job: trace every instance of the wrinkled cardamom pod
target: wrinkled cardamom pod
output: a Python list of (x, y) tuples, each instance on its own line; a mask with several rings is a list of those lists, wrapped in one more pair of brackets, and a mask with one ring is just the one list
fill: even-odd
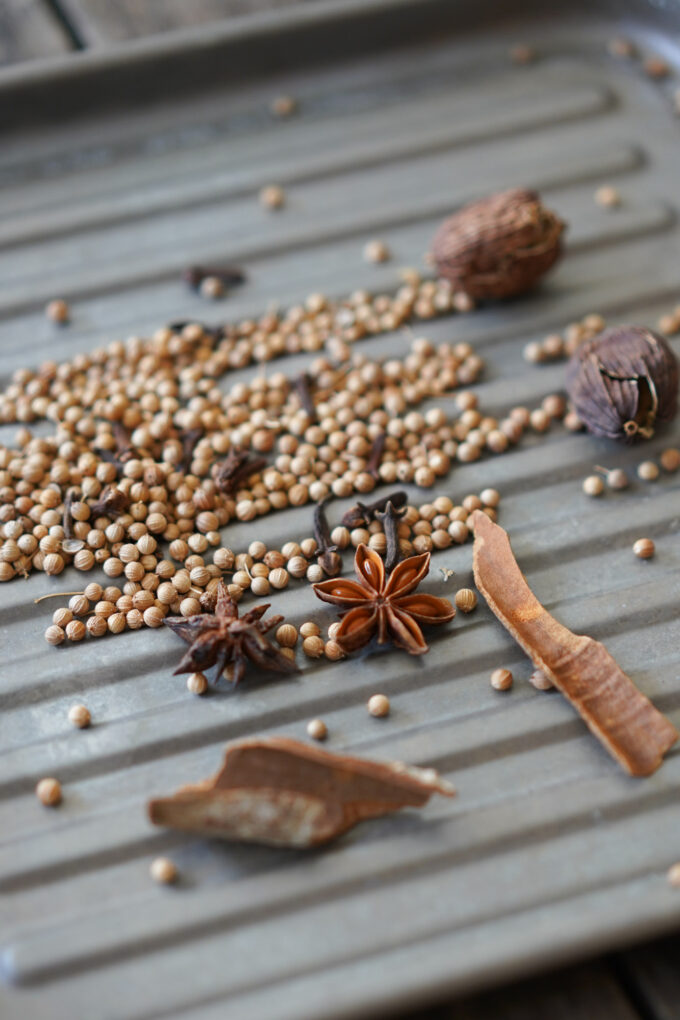
[(572, 358), (567, 369), (567, 390), (577, 416), (590, 432), (596, 435), (617, 439), (652, 438), (657, 424), (671, 421), (677, 413), (678, 379), (678, 362), (667, 341), (659, 334), (642, 327), (622, 326), (609, 329), (581, 345)]
[(449, 280), (455, 289), (476, 298), (507, 298), (526, 292), (555, 262), (561, 253), (560, 238), (566, 226), (554, 213), (544, 207), (537, 193), (524, 189), (512, 189), (469, 204), (443, 222), (433, 240), (432, 253), (439, 275)]

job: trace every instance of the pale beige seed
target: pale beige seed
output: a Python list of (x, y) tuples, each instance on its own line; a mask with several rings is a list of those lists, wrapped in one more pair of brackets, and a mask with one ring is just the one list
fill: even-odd
[(546, 674), (540, 669), (535, 669), (529, 677), (529, 681), (537, 690), (546, 691), (554, 688), (554, 684)]
[(82, 704), (73, 705), (69, 710), (68, 715), (69, 722), (75, 727), (81, 729), (89, 727), (91, 720), (91, 714), (88, 708)]
[(605, 185), (598, 188), (595, 193), (595, 202), (602, 207), (611, 209), (620, 206), (621, 202), (621, 195), (615, 187)]
[(535, 50), (530, 46), (526, 44), (517, 44), (510, 49), (510, 57), (513, 63), (519, 65), (527, 65), (533, 63), (536, 59), (537, 55)]
[(164, 615), (161, 609), (154, 605), (144, 610), (143, 617), (145, 625), (152, 628), (157, 628), (162, 626)]
[(51, 575), (56, 575), (62, 572), (66, 563), (60, 554), (56, 553), (48, 553), (43, 560), (43, 569), (46, 574)]
[(603, 479), (598, 475), (592, 475), (585, 478), (582, 484), (583, 493), (591, 497), (598, 497), (603, 494), (605, 487)]
[(680, 450), (675, 448), (668, 448), (661, 453), (660, 460), (661, 466), (663, 470), (669, 473), (675, 473), (680, 467)]
[(668, 869), (667, 876), (668, 883), (674, 888), (680, 888), (680, 862), (677, 862)]
[(294, 648), (297, 643), (298, 637), (298, 633), (296, 628), (292, 624), (284, 623), (277, 628), (275, 636), (279, 645), (286, 648)]
[(45, 311), (46, 317), (53, 323), (61, 325), (65, 324), (69, 321), (70, 315), (69, 307), (66, 301), (62, 299), (53, 299), (47, 305)]
[(614, 490), (622, 490), (628, 487), (629, 483), (629, 479), (627, 473), (622, 468), (608, 470), (605, 476), (607, 486)]
[(387, 261), (390, 257), (390, 253), (388, 248), (381, 240), (371, 240), (365, 245), (363, 253), (364, 261), (372, 263), (379, 263)]
[(648, 460), (647, 461), (643, 461), (638, 465), (637, 474), (640, 479), (644, 481), (654, 481), (658, 479), (660, 471), (658, 466), (654, 461)]
[(52, 623), (61, 628), (65, 628), (68, 623), (73, 619), (73, 614), (69, 608), (62, 607), (54, 611), (52, 618)]
[(85, 638), (87, 631), (86, 625), (83, 621), (74, 619), (68, 623), (65, 629), (65, 634), (69, 641), (77, 642)]
[(655, 553), (655, 543), (650, 538), (641, 538), (636, 541), (633, 546), (633, 552), (636, 557), (643, 559), (648, 559), (653, 557)]
[(493, 671), (490, 677), (491, 686), (496, 690), (501, 691), (507, 691), (512, 687), (513, 681), (513, 676), (511, 671), (503, 668), (500, 668)]
[(178, 871), (174, 862), (170, 859), (166, 857), (158, 857), (151, 862), (150, 869), (150, 875), (154, 882), (165, 885), (174, 883), (178, 877)]
[(320, 635), (321, 631), (319, 626), (314, 621), (306, 621), (300, 626), (299, 631), (301, 638), (314, 637)]
[(93, 637), (100, 637), (108, 632), (107, 621), (105, 617), (96, 615), (88, 618), (86, 625), (87, 630), (89, 635)]
[(255, 576), (250, 584), (250, 589), (255, 596), (259, 597), (263, 597), (269, 594), (270, 590), (270, 583), (268, 579), (264, 577), (259, 577)]
[(344, 658), (345, 654), (341, 646), (334, 640), (328, 640), (324, 646), (324, 656), (330, 661), (338, 661)]
[(653, 55), (643, 61), (643, 69), (647, 76), (653, 79), (662, 79), (667, 77), (670, 73), (670, 66), (663, 58)]
[(62, 799), (62, 791), (61, 786), (57, 779), (51, 777), (47, 777), (40, 780), (36, 786), (35, 791), (38, 798), (43, 805), (51, 807), (59, 805)]
[(457, 591), (454, 599), (456, 607), (464, 613), (470, 613), (477, 607), (477, 597), (474, 591), (468, 588), (464, 588)]
[(327, 631), (329, 640), (336, 641), (337, 635), (341, 625), (341, 621), (335, 621), (334, 623), (330, 624)]
[(276, 589), (279, 590), (286, 588), (289, 582), (289, 573), (284, 567), (278, 567), (271, 570), (268, 580), (271, 586)]
[(65, 633), (63, 628), (58, 625), (54, 624), (45, 629), (45, 639), (49, 645), (57, 646), (65, 641)]
[(480, 494), (480, 498), (483, 504), (489, 507), (497, 507), (501, 498), (499, 493), (496, 489), (490, 488), (485, 488)]
[(390, 711), (390, 702), (386, 695), (380, 694), (374, 694), (369, 699), (367, 703), (367, 709), (370, 715), (377, 718), (382, 718), (387, 716)]
[(195, 695), (202, 695), (206, 693), (208, 689), (208, 680), (202, 672), (194, 672), (189, 675), (187, 679), (187, 688), (189, 692)]
[(326, 739), (328, 732), (327, 726), (322, 720), (317, 718), (308, 722), (306, 729), (308, 736), (313, 739), (319, 741)]
[(219, 277), (213, 276), (207, 276), (201, 281), (199, 290), (202, 297), (212, 300), (216, 300), (224, 296), (225, 288), (223, 281)]
[(544, 348), (544, 345), (538, 342), (533, 341), (526, 344), (523, 350), (523, 357), (525, 361), (531, 364), (536, 364), (544, 361), (546, 356)]
[(323, 640), (320, 636), (312, 636), (308, 637), (305, 637), (302, 643), (303, 652), (310, 658), (319, 658), (324, 654), (325, 644)]
[(259, 196), (260, 204), (265, 208), (273, 210), (282, 208), (285, 204), (286, 198), (284, 190), (279, 185), (270, 185), (261, 189)]
[(270, 109), (273, 115), (281, 118), (285, 118), (293, 114), (297, 107), (297, 102), (294, 97), (287, 95), (281, 95), (274, 98), (270, 105)]

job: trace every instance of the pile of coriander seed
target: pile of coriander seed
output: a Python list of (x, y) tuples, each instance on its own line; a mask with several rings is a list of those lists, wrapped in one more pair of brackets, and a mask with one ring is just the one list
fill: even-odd
[[(116, 342), (63, 363), (45, 362), (34, 371), (18, 370), (0, 398), (0, 421), (21, 423), (12, 446), (0, 446), (0, 580), (8, 581), (38, 570), (54, 576), (69, 566), (86, 572), (99, 567), (112, 584), (90, 583), (56, 611), (45, 638), (52, 644), (160, 625), (166, 614), (192, 615), (203, 610), (223, 575), (236, 602), (247, 592), (259, 598), (288, 586), (292, 578), (312, 583), (324, 578), (315, 538), (296, 536), (276, 550), (259, 541), (238, 552), (222, 544), (231, 520), (248, 521), (278, 510), (334, 498), (364, 497), (379, 484), (433, 487), (458, 462), (474, 461), (486, 453), (501, 454), (519, 441), (525, 429), (543, 433), (565, 410), (563, 398), (550, 397), (534, 410), (514, 408), (502, 420), (485, 414), (469, 386), (479, 378), (484, 364), (468, 343), (438, 344), (416, 337), (404, 358), (370, 359), (352, 345), (362, 337), (392, 330), (411, 318), (428, 318), (470, 305), (443, 284), (411, 278), (393, 296), (356, 293), (337, 303), (317, 294), (289, 311), (214, 329), (195, 323), (176, 323), (158, 330), (151, 338)], [(493, 516), (499, 498), (493, 489), (455, 502), (446, 495), (406, 507), (400, 527), (403, 555), (439, 549), (468, 540), (467, 514), (480, 507)], [(298, 351), (320, 352), (303, 377), (292, 378), (279, 371), (237, 383), (224, 393), (217, 381), (234, 369)], [(340, 550), (365, 542), (382, 554), (386, 543), (381, 523), (372, 520), (365, 528), (332, 527), (332, 540)], [(220, 467), (233, 449), (246, 450), (254, 465), (232, 490), (220, 485)], [(454, 416), (435, 405), (420, 413), (417, 406), (456, 389)], [(55, 423), (51, 436), (32, 436), (29, 423), (43, 419)]]

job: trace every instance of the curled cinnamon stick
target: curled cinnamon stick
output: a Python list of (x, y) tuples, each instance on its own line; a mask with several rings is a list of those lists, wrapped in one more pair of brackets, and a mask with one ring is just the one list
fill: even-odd
[(556, 621), (539, 602), (530, 589), (513, 555), (507, 533), (479, 510), (470, 519), (474, 530), (473, 565), (476, 585), (493, 612), (528, 655), (536, 667), (540, 668), (577, 710), (589, 728), (629, 774), (636, 776), (649, 776), (661, 765), (664, 755), (679, 737), (676, 729), (635, 686), (602, 644), (589, 637), (575, 634)]
[(280, 846), (303, 847), (322, 844), (340, 835), (362, 820), (383, 815), (408, 806), (422, 807), (435, 792), (448, 796), (454, 796), (455, 790), (432, 769), (421, 769), (398, 763), (382, 763), (331, 753), (289, 738), (274, 737), (241, 740), (227, 749), (222, 769), (214, 777), (197, 785), (181, 787), (173, 796), (151, 800), (148, 806), (150, 819), (155, 824), (227, 839)]

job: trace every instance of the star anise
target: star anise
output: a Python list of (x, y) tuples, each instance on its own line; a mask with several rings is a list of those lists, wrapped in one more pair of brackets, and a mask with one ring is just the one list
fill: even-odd
[(391, 640), (395, 646), (415, 655), (423, 654), (429, 650), (419, 624), (440, 624), (451, 620), (455, 614), (455, 609), (448, 600), (428, 594), (416, 593), (415, 589), (429, 571), (430, 554), (426, 553), (408, 558), (397, 564), (388, 577), (381, 556), (362, 543), (357, 549), (355, 557), (355, 570), (358, 580), (338, 578), (314, 584), (314, 592), (321, 600), (340, 606), (344, 611), (342, 622), (334, 639), (346, 653), (365, 646), (376, 634), (379, 645)]
[(217, 592), (217, 601), (214, 613), (201, 613), (186, 617), (168, 617), (162, 622), (191, 645), (174, 673), (201, 672), (215, 665), (214, 679), (217, 683), (226, 665), (233, 664), (233, 686), (242, 679), (248, 660), (261, 669), (285, 673), (298, 672), (297, 665), (283, 654), (282, 650), (265, 637), (266, 632), (280, 625), (284, 618), (281, 614), (262, 620), (270, 604), (257, 605), (239, 618), (237, 604), (231, 599), (226, 585), (221, 580)]

